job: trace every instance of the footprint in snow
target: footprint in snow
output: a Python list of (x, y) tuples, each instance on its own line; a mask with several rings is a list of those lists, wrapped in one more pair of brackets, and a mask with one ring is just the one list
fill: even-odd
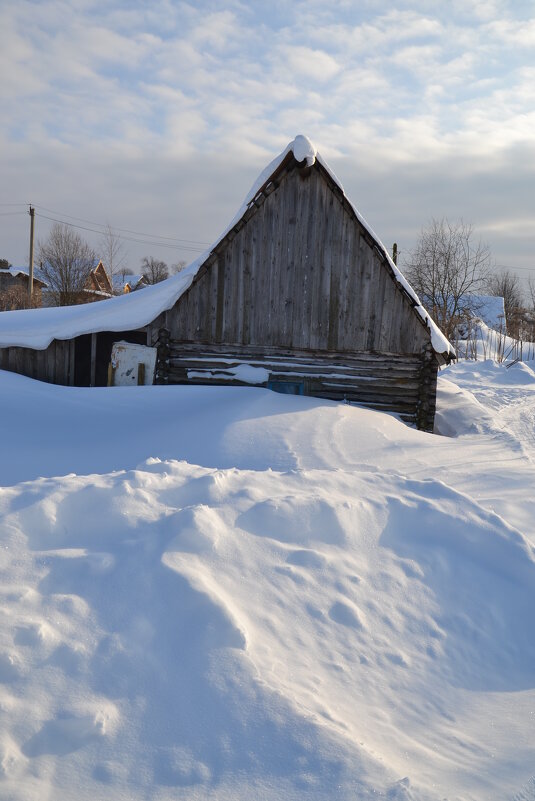
[(326, 558), (314, 550), (297, 550), (291, 552), (287, 557), (286, 561), (288, 564), (300, 567), (315, 569), (322, 569), (326, 564)]
[(34, 647), (38, 646), (54, 644), (58, 638), (56, 633), (52, 627), (45, 622), (31, 624), (27, 626), (21, 626), (16, 628), (15, 633), (14, 640), (17, 645), (30, 646)]
[(62, 756), (78, 750), (92, 741), (101, 737), (106, 733), (105, 719), (101, 716), (86, 715), (78, 717), (70, 716), (62, 718), (57, 718), (47, 721), (40, 730), (29, 739), (22, 747), (22, 752), (29, 757), (36, 757), (47, 754)]
[(363, 623), (357, 609), (342, 602), (336, 602), (329, 611), (329, 616), (333, 621), (342, 625), (356, 629), (363, 629)]
[(384, 655), (392, 664), (397, 665), (403, 667), (409, 667), (409, 663), (406, 657), (402, 653), (388, 652)]
[(16, 653), (4, 653), (0, 655), (0, 683), (9, 683), (14, 681), (22, 675), (22, 666), (21, 661)]

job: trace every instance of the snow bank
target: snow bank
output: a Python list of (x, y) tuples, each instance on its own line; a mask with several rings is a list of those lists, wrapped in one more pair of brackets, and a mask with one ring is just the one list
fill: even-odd
[(535, 343), (527, 341), (522, 341), (506, 335), (503, 331), (503, 325), (496, 331), (480, 320), (474, 320), (468, 328), (465, 339), (460, 339), (456, 344), (457, 353), (460, 359), (479, 360), (493, 359), (500, 362), (509, 362), (519, 359), (526, 361), (535, 360)]
[(446, 797), (494, 801), (526, 792), (535, 761), (533, 738), (535, 634), (531, 616), (535, 597), (535, 469), (535, 399), (532, 366), (510, 368), (488, 362), (455, 365), (439, 375), (438, 414), (455, 438), (415, 432), (390, 415), (311, 398), (279, 395), (259, 388), (143, 387), (94, 390), (51, 386), (0, 372), (0, 435), (7, 457), (0, 465), (0, 797), (19, 799), (186, 799), (393, 799), (439, 801)]

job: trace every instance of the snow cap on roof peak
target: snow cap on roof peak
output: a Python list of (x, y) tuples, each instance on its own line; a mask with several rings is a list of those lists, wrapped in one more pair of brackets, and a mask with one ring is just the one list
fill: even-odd
[(311, 166), (315, 163), (317, 152), (317, 150), (308, 137), (301, 135), (297, 135), (290, 146), (291, 149), (297, 162), (303, 162), (306, 158), (307, 166)]

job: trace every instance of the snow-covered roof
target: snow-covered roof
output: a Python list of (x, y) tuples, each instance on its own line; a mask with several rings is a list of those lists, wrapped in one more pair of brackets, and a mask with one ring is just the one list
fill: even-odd
[(191, 263), (186, 269), (158, 284), (148, 287), (141, 293), (129, 293), (98, 304), (31, 310), (3, 312), (0, 316), (0, 347), (21, 346), (43, 349), (47, 347), (53, 339), (69, 339), (82, 334), (101, 331), (120, 331), (136, 329), (148, 324), (163, 311), (171, 308), (191, 284), (197, 272), (216, 247), (243, 216), (262, 188), (281, 165), (288, 154), (292, 152), (297, 162), (305, 161), (309, 167), (317, 161), (328, 173), (347, 199), (360, 223), (376, 241), (393, 275), (412, 302), (416, 312), (429, 329), (433, 348), (437, 353), (455, 357), (455, 353), (449, 342), (427, 313), (416, 294), (389, 255), (387, 250), (371, 228), (346, 196), (341, 183), (306, 136), (298, 135), (265, 169), (254, 183), (234, 218), (212, 246)]
[[(8, 268), (0, 270), (1, 273), (8, 273), (14, 277), (23, 276), (26, 278), (29, 278), (29, 268), (15, 267), (12, 266)], [(47, 286), (47, 283), (38, 269), (34, 267), (34, 281), (38, 282), (43, 286)]]
[(475, 294), (470, 294), (470, 304), (473, 311), (473, 316), (480, 319), (490, 328), (496, 330), (504, 330), (506, 322), (505, 315), (504, 298), (499, 296), (494, 296)]
[(115, 291), (124, 291), (125, 287), (128, 286), (132, 289), (136, 287), (139, 283), (143, 281), (145, 286), (147, 283), (143, 274), (134, 275), (132, 274), (124, 274), (124, 278), (122, 274), (115, 274), (113, 277), (113, 287)]

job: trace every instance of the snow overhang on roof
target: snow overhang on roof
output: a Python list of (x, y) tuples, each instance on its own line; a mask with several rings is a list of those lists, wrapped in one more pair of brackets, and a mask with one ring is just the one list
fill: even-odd
[(146, 287), (142, 293), (130, 293), (88, 306), (63, 307), (4, 312), (0, 316), (0, 347), (18, 346), (42, 349), (47, 347), (53, 339), (69, 339), (79, 335), (93, 332), (134, 330), (148, 324), (163, 312), (171, 308), (191, 284), (198, 271), (221, 242), (240, 220), (262, 189), (271, 179), (291, 152), (298, 163), (306, 162), (307, 167), (312, 167), (317, 160), (341, 191), (360, 223), (374, 240), (391, 273), (411, 302), (415, 311), (430, 331), (432, 347), (444, 362), (456, 357), (454, 349), (427, 313), (416, 294), (389, 255), (385, 247), (348, 198), (341, 183), (306, 136), (298, 135), (263, 171), (254, 183), (233, 220), (211, 246), (185, 269), (176, 275), (158, 284)]

